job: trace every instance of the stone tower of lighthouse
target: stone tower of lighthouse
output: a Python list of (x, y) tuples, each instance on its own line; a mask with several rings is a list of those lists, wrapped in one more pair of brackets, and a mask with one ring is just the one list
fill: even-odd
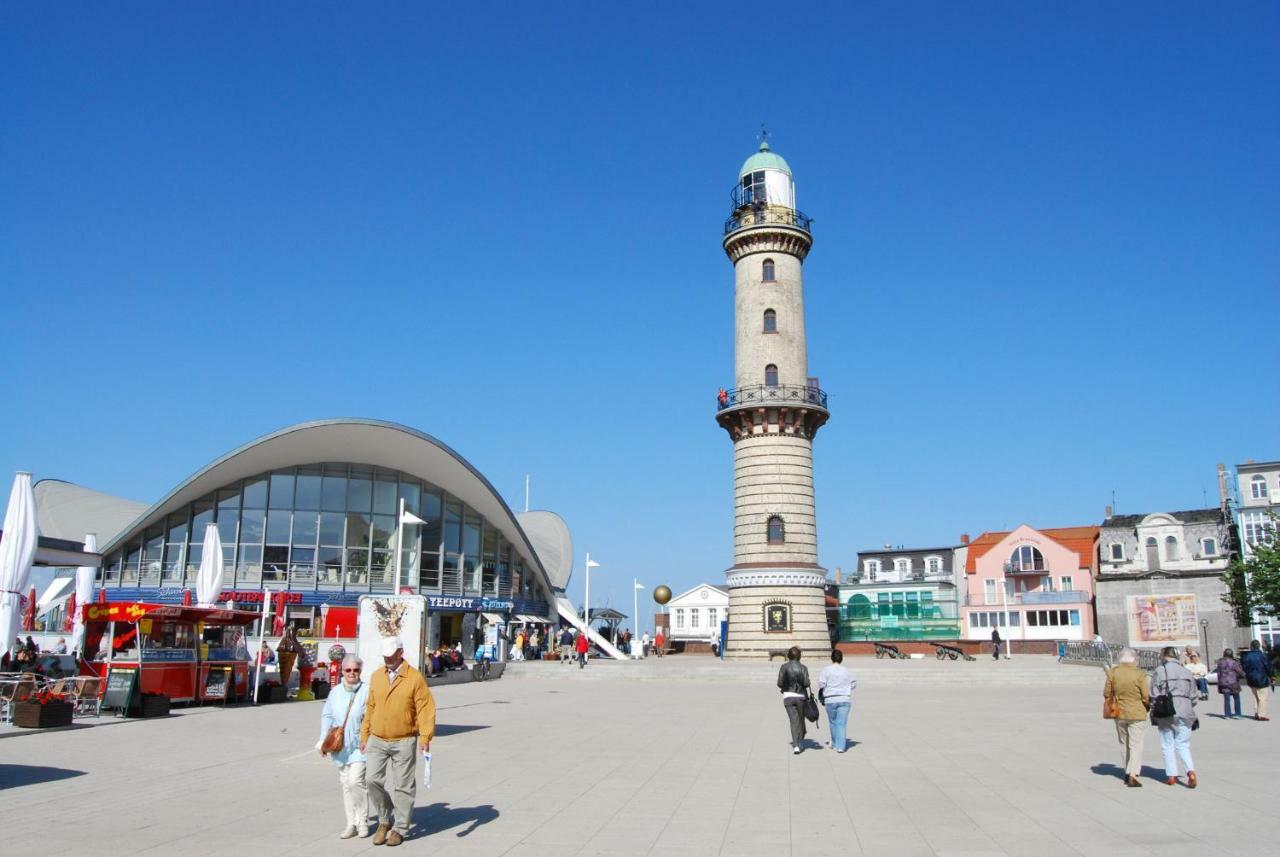
[(827, 397), (807, 367), (802, 264), (812, 245), (810, 219), (796, 209), (794, 180), (786, 160), (770, 150), (767, 139), (744, 164), (732, 193), (732, 211), (724, 227), (723, 248), (734, 266), (735, 374), (733, 386), (717, 394), (717, 420), (734, 444), (734, 563), (726, 573), (730, 596), (727, 658), (768, 658), (769, 652), (798, 645), (810, 655), (830, 649), (824, 598), (825, 571), (818, 563), (812, 464), (812, 439), (828, 418)]

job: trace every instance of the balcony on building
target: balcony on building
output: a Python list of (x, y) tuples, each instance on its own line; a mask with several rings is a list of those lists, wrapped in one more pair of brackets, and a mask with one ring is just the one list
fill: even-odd
[(1070, 604), (1088, 603), (1091, 599), (1090, 592), (1078, 590), (1060, 590), (1056, 591), (1034, 590), (1033, 591), (1017, 592), (1006, 598), (999, 592), (992, 594), (970, 594), (965, 601), (967, 607), (1000, 607), (1005, 604), (1009, 606), (1025, 605)]

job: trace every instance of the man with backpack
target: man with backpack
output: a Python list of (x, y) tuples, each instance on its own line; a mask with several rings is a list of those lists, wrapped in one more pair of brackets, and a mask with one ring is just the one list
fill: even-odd
[(1255, 719), (1259, 721), (1268, 721), (1267, 706), (1272, 680), (1270, 663), (1265, 653), (1261, 651), (1260, 643), (1255, 639), (1251, 644), (1250, 649), (1241, 659), (1246, 681), (1252, 693), (1255, 703)]

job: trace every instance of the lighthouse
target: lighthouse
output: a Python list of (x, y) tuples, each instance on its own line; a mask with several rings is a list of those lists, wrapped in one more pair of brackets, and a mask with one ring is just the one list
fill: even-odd
[(827, 396), (808, 368), (804, 310), (803, 263), (812, 245), (811, 219), (797, 210), (794, 176), (786, 160), (771, 150), (766, 137), (743, 165), (731, 195), (731, 213), (724, 225), (723, 248), (734, 267), (734, 382), (717, 393), (716, 419), (732, 441), (734, 480), (734, 564), (725, 572), (730, 599), (726, 658), (769, 659), (770, 653), (796, 646), (809, 653), (831, 648), (825, 609), (825, 570), (818, 564), (812, 446), (816, 433), (829, 417)]

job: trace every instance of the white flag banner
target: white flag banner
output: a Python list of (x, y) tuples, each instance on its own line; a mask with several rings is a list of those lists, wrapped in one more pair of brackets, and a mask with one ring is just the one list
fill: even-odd
[(402, 514), (400, 518), (400, 524), (411, 524), (424, 525), (428, 522), (406, 510)]

